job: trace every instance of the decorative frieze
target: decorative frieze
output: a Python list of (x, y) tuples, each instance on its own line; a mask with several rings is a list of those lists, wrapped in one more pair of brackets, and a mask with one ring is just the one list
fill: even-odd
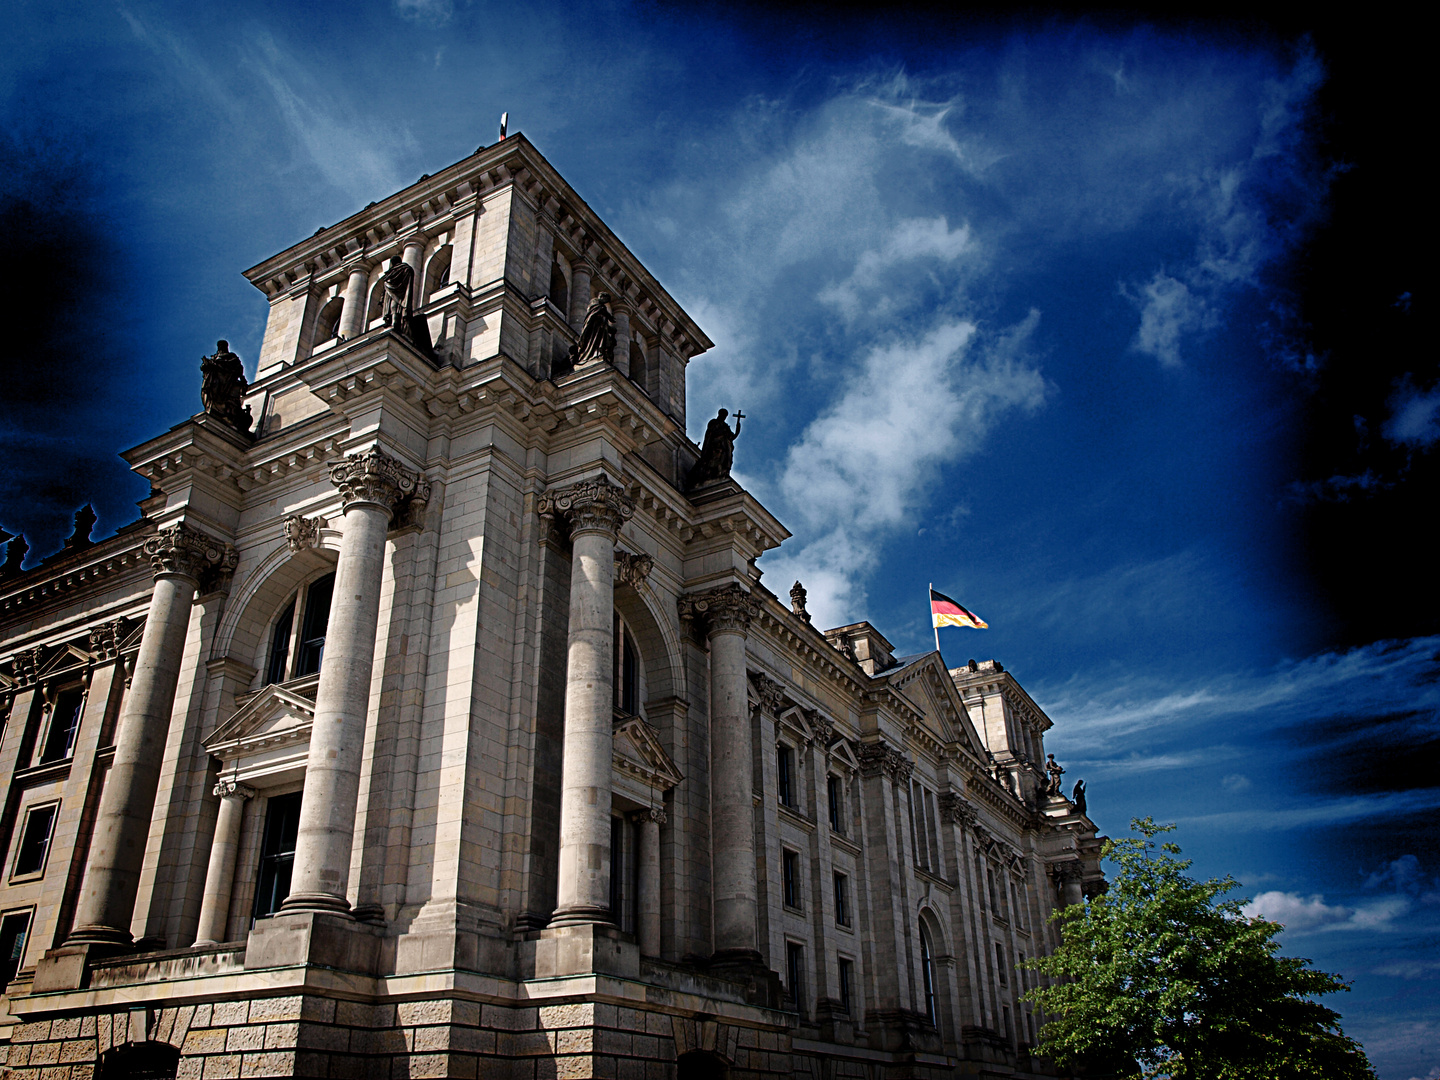
[(617, 537), (620, 529), (634, 514), (634, 501), (621, 488), (602, 476), (593, 480), (588, 480), (542, 495), (536, 505), (542, 518), (563, 518), (569, 524), (571, 536), (585, 532), (598, 532)]
[[(376, 446), (367, 450), (347, 455), (344, 460), (333, 465), (330, 470), (330, 481), (340, 492), (345, 510), (355, 503), (368, 503), (381, 506), (394, 518), (402, 504), (428, 503), (430, 485), (417, 474)], [(413, 516), (414, 508), (410, 504), (409, 509)]]
[(238, 554), (232, 545), (212, 537), (182, 522), (161, 529), (143, 544), (144, 554), (149, 557), (155, 575), (172, 574), (194, 579), (200, 586), (202, 591), (208, 591), (232, 574), (238, 561)]
[(683, 595), (678, 600), (679, 614), (682, 622), (691, 623), (702, 620), (709, 636), (719, 633), (747, 633), (752, 620), (760, 616), (760, 603), (750, 594), (735, 582), (705, 591)]

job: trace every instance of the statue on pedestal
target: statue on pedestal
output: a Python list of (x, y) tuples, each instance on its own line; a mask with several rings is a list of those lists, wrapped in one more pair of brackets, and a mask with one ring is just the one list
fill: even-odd
[(1048, 782), (1044, 790), (1044, 794), (1049, 795), (1062, 796), (1061, 777), (1065, 771), (1056, 761), (1053, 754), (1047, 754), (1046, 771), (1048, 775)]
[(615, 346), (614, 317), (609, 308), (610, 293), (601, 291), (592, 298), (587, 308), (579, 340), (570, 350), (571, 365), (575, 367), (598, 361), (613, 363)]
[(201, 358), (202, 381), (201, 395), (203, 412), (223, 421), (242, 434), (249, 434), (253, 418), (249, 407), (243, 405), (243, 399), (248, 387), (240, 358), (229, 350), (228, 342), (222, 339), (217, 342), (217, 353)]
[(743, 412), (736, 412), (736, 427), (732, 430), (726, 421), (729, 411), (721, 407), (716, 417), (707, 424), (699, 460), (690, 471), (686, 485), (692, 489), (703, 484), (729, 477), (732, 469), (734, 443), (740, 432), (741, 422), (744, 418)]
[(1084, 815), (1087, 811), (1086, 804), (1086, 782), (1082, 779), (1077, 781), (1073, 789), (1071, 800), (1074, 805), (1077, 812)]
[(391, 258), (389, 266), (382, 278), (383, 294), (382, 317), (384, 324), (409, 338), (412, 309), (412, 294), (415, 274), (412, 268), (397, 255)]

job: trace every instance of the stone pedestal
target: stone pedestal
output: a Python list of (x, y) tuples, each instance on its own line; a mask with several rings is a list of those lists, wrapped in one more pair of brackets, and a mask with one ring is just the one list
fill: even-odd
[(534, 944), (535, 952), (534, 978), (544, 979), (596, 973), (632, 979), (638, 978), (640, 969), (640, 949), (614, 926), (596, 923), (587, 923), (563, 926), (552, 926), (542, 930)]
[(304, 963), (340, 971), (370, 975), (376, 972), (383, 928), (357, 922), (347, 915), (309, 911), (287, 913), (283, 910), (276, 915), (258, 920), (248, 936), (244, 962), (246, 971), (280, 967), (291, 967)]
[(419, 477), (376, 448), (349, 456), (331, 469), (331, 481), (340, 489), (344, 502), (344, 530), (317, 692), (299, 822), (291, 892), (281, 907), (283, 912), (327, 912), (348, 915), (347, 887), (357, 814), (361, 759), (366, 729), (387, 532), (395, 508), (406, 498), (424, 497)]

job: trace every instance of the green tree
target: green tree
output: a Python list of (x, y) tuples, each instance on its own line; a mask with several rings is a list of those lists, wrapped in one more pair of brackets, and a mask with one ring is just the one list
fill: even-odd
[(1174, 1080), (1374, 1080), (1375, 1074), (1360, 1046), (1340, 1031), (1339, 1015), (1313, 998), (1349, 988), (1339, 977), (1312, 969), (1307, 960), (1277, 956), (1280, 924), (1243, 915), (1241, 901), (1220, 899), (1239, 884), (1231, 878), (1198, 881), (1186, 875), (1191, 861), (1178, 859), (1180, 847), (1154, 838), (1175, 828), (1146, 818), (1131, 821), (1132, 837), (1107, 842), (1102, 857), (1119, 867), (1105, 894), (1055, 913), (1063, 943), (1050, 955), (1025, 964), (1055, 981), (1026, 995), (1046, 1016), (1038, 1051), (1063, 1066), (1125, 1077), (1168, 1077)]

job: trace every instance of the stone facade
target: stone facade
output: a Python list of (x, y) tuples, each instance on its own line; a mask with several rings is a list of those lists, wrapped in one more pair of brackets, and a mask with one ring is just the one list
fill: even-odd
[[(901, 658), (868, 622), (822, 631), (811, 625), (802, 589), (771, 593), (754, 562), (789, 534), (749, 493), (727, 478), (684, 490), (699, 449), (685, 437), (685, 366), (712, 343), (525, 139), (516, 135), (366, 209), (248, 272), (271, 306), (256, 378), (245, 391), (255, 435), (203, 413), (123, 455), (153, 486), (135, 525), (0, 579), (1, 952), (11, 960), (0, 1008), (7, 1076), (49, 1078), (139, 1076), (866, 1077), (1054, 1075), (1028, 1051), (1036, 1030), (1017, 963), (1051, 946), (1050, 912), (1102, 887), (1094, 825), (1046, 780), (1043, 712), (996, 662), (947, 671), (936, 652)], [(414, 271), (417, 333), (385, 323), (381, 274), (397, 255)], [(611, 296), (613, 356), (572, 351), (593, 297)]]

